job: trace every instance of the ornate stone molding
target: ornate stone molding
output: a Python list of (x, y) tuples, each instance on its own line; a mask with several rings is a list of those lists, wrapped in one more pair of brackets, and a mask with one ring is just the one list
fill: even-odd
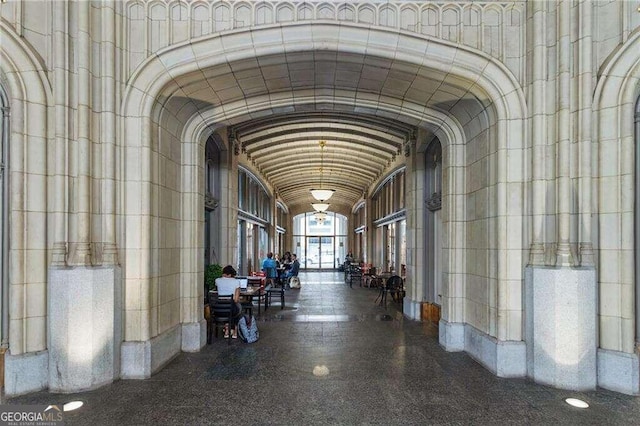
[(233, 150), (234, 155), (236, 156), (240, 155), (240, 144), (237, 138), (236, 132), (230, 128), (228, 131), (228, 139), (229, 145)]
[(437, 192), (432, 194), (430, 198), (425, 201), (427, 208), (431, 211), (436, 211), (441, 209), (442, 207), (442, 197), (441, 192)]
[(353, 4), (339, 0), (297, 2), (273, 1), (250, 2), (238, 0), (204, 0), (190, 3), (171, 0), (128, 0), (124, 11), (126, 23), (129, 76), (145, 58), (138, 52), (155, 52), (172, 44), (184, 42), (190, 39), (235, 29), (299, 22), (326, 21), (361, 24), (407, 31), (466, 45), (472, 48), (481, 50), (506, 64), (518, 79), (522, 79), (526, 12), (526, 1), (489, 1), (485, 2), (463, 1), (413, 1), (391, 0), (384, 3), (372, 1)]
[(206, 210), (213, 211), (217, 208), (219, 204), (219, 200), (213, 197), (212, 194), (207, 192), (205, 195), (204, 205)]

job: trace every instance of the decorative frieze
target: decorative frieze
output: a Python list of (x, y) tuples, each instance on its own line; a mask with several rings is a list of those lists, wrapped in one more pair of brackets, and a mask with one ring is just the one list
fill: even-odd
[(189, 3), (170, 0), (134, 0), (127, 2), (125, 10), (127, 27), (128, 69), (129, 76), (145, 58), (163, 48), (173, 44), (208, 35), (236, 29), (308, 21), (333, 21), (376, 26), (421, 34), (465, 45), (480, 50), (501, 61), (521, 80), (523, 71), (525, 27), (525, 1), (490, 1), (486, 2), (464, 1), (376, 1), (347, 3), (343, 1), (299, 2), (261, 1), (257, 2), (208, 0)]

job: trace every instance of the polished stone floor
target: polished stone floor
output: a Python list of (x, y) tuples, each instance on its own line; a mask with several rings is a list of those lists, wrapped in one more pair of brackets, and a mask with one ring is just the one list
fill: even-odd
[[(386, 308), (376, 305), (377, 290), (345, 285), (339, 272), (307, 272), (301, 274), (302, 290), (287, 290), (285, 310), (275, 304), (258, 318), (261, 340), (249, 345), (235, 339), (230, 345), (218, 339), (198, 353), (183, 353), (151, 378), (144, 380), (122, 380), (94, 391), (68, 395), (41, 392), (10, 399), (8, 404), (60, 404), (72, 400), (81, 400), (85, 405), (77, 411), (65, 413), (65, 423), (69, 425), (358, 425), (362, 424), (381, 425), (640, 425), (640, 398), (601, 390), (590, 392), (563, 391), (535, 384), (525, 379), (499, 379), (464, 353), (447, 353), (438, 345), (436, 326), (403, 319), (400, 305), (390, 301)], [(569, 397), (577, 397), (589, 403), (589, 409), (572, 408), (563, 401)]]

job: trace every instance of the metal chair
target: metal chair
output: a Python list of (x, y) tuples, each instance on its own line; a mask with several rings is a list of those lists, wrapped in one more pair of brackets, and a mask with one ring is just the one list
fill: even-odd
[(276, 286), (280, 284), (280, 280), (278, 274), (277, 269), (272, 267), (269, 267), (264, 269), (265, 277), (265, 284), (268, 285)]
[(236, 306), (232, 296), (219, 296), (217, 295), (209, 300), (210, 310), (210, 314), (209, 318), (210, 324), (208, 328), (207, 344), (211, 344), (212, 340), (211, 334), (215, 328), (215, 337), (218, 338), (218, 330), (220, 326), (226, 326), (228, 330), (228, 344), (230, 344), (232, 337), (232, 332), (237, 324), (240, 316), (242, 315), (242, 311), (234, 312)]
[(349, 280), (349, 284), (350, 288), (353, 288), (353, 283), (354, 281), (359, 283), (360, 287), (362, 287), (362, 281), (363, 277), (361, 268), (360, 267), (355, 265), (351, 265), (349, 275), (350, 275)]
[(382, 306), (382, 305), (386, 306), (387, 293), (391, 293), (394, 300), (396, 300), (398, 293), (404, 291), (403, 286), (403, 279), (399, 276), (393, 275), (388, 278), (384, 284), (380, 287), (378, 297), (376, 298), (376, 302), (380, 299), (379, 305)]
[(266, 292), (265, 310), (272, 304), (271, 299), (273, 295), (280, 296), (281, 309), (284, 309), (285, 305), (285, 284), (278, 287), (271, 285), (265, 288)]

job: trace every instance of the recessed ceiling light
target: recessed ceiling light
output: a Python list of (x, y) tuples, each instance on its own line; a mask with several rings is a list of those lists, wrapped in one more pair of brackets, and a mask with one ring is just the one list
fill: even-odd
[(63, 406), (63, 411), (67, 412), (68, 411), (72, 411), (77, 409), (83, 406), (84, 403), (81, 401), (70, 401), (72, 402), (65, 403)]
[(581, 408), (588, 408), (589, 404), (586, 402), (582, 400), (575, 398), (566, 398), (565, 401), (568, 404), (574, 407)]

